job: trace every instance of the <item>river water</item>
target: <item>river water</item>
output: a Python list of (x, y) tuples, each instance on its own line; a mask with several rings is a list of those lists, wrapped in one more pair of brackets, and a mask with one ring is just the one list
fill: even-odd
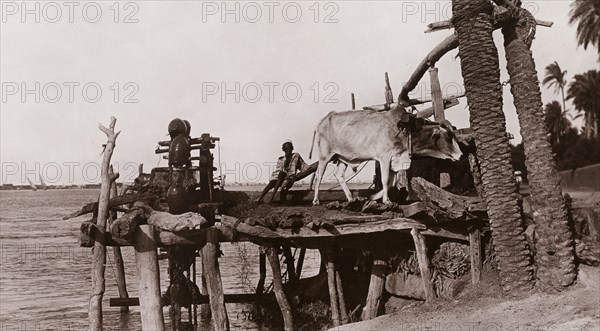
[[(85, 189), (68, 190), (26, 191), (0, 191), (0, 331), (25, 330), (88, 330), (87, 309), (91, 286), (91, 248), (78, 247), (79, 224), (89, 216), (63, 221), (62, 217), (97, 199), (99, 190)], [(220, 258), (221, 271), (225, 293), (251, 293), (258, 277), (258, 251), (255, 245), (248, 243), (222, 244), (224, 256)], [(106, 278), (106, 290), (103, 301), (105, 330), (141, 330), (139, 307), (132, 307), (128, 313), (121, 313), (119, 307), (109, 307), (108, 299), (118, 297), (112, 252), (109, 248), (107, 255)], [(259, 330), (270, 329), (247, 319), (243, 304), (226, 304), (232, 329)], [(133, 247), (123, 247), (122, 251), (125, 262), (126, 281), (130, 297), (137, 297), (137, 279)], [(318, 252), (307, 251), (303, 277), (318, 274)], [(166, 260), (161, 260), (161, 291), (165, 290), (168, 285)], [(164, 316), (168, 319), (168, 308), (164, 308)], [(271, 280), (268, 267), (267, 285)], [(248, 272), (244, 272), (244, 265), (250, 266)], [(245, 274), (249, 281), (243, 281)]]

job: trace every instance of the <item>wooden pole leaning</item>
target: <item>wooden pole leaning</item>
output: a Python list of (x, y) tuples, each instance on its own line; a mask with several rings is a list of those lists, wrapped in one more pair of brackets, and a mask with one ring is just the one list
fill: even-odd
[(417, 229), (413, 228), (411, 231), (415, 246), (417, 258), (421, 275), (422, 282), (427, 302), (430, 302), (436, 298), (435, 292), (431, 278), (431, 272), (429, 266), (429, 261), (427, 255), (425, 240), (424, 236)]
[[(94, 242), (91, 280), (92, 286), (88, 310), (88, 316), (90, 325), (90, 329), (95, 331), (103, 329), (102, 316), (102, 300), (105, 290), (105, 280), (106, 248), (103, 243), (98, 241)], [(101, 166), (101, 185), (98, 209), (97, 226), (100, 231), (106, 232), (106, 222), (109, 212), (108, 204), (110, 199), (110, 192), (112, 183), (118, 178), (118, 174), (109, 175), (110, 160), (112, 156), (116, 142), (116, 139), (120, 132), (114, 132), (116, 121), (116, 117), (111, 117), (109, 128), (105, 128), (101, 123), (98, 128), (105, 133), (108, 139), (104, 149), (104, 154)]]
[(161, 301), (160, 282), (160, 271), (158, 263), (157, 248), (155, 240), (155, 231), (153, 226), (149, 225), (140, 225), (134, 234), (134, 245), (139, 287), (139, 297), (141, 309), (142, 330), (152, 330), (165, 331), (164, 319)]
[(284, 324), (284, 331), (290, 331), (294, 329), (293, 323), (293, 319), (290, 306), (283, 290), (281, 275), (280, 261), (278, 253), (278, 248), (274, 247), (267, 247), (266, 250), (267, 259), (268, 259), (271, 266), (273, 278), (273, 289), (277, 301), (283, 316)]

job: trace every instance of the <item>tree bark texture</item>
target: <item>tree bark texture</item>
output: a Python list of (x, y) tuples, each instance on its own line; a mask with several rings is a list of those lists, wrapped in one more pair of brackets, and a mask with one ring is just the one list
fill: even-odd
[(480, 164), (483, 184), (499, 271), (503, 288), (506, 292), (529, 290), (532, 286), (532, 269), (521, 222), (516, 183), (511, 164), (505, 118), (502, 109), (502, 89), (500, 83), (500, 76), (498, 54), (492, 36), (493, 29), (492, 20), (492, 4), (486, 0), (453, 0), (453, 21), (459, 41), (459, 54), (470, 113), (470, 124), (474, 131), (478, 157)]
[(536, 257), (538, 285), (545, 290), (554, 290), (572, 284), (576, 276), (573, 241), (572, 234), (568, 226), (566, 205), (562, 193), (559, 174), (553, 157), (546, 127), (544, 121), (544, 114), (538, 77), (531, 51), (526, 43), (520, 39), (517, 33), (517, 20), (504, 26), (502, 30), (505, 40), (507, 67), (510, 77), (511, 89), (520, 124), (525, 152), (534, 221), (538, 235), (536, 245)]

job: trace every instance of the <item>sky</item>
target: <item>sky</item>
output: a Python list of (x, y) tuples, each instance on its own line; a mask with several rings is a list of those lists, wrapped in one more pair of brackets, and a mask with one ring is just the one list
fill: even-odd
[[(167, 124), (174, 118), (186, 119), (192, 123), (192, 137), (206, 132), (220, 139), (220, 148), (213, 151), (228, 182), (266, 182), (285, 140), (292, 139), (296, 150), (308, 161), (314, 127), (327, 112), (351, 110), (351, 93), (355, 94), (357, 107), (384, 103), (384, 72), (388, 73), (395, 98), (421, 59), (454, 30), (425, 34), (426, 24), (451, 18), (451, 1), (256, 1), (155, 1), (103, 2), (2, 1), (2, 21), (0, 27), (0, 80), (2, 84), (2, 101), (0, 105), (0, 141), (1, 183), (25, 184), (27, 176), (38, 183), (40, 174), (48, 184), (82, 184), (99, 182), (102, 145), (107, 137), (97, 128), (99, 123), (109, 125), (111, 115), (117, 118), (116, 129), (121, 130), (112, 161), (124, 182), (130, 182), (137, 176), (137, 164), (144, 163), (146, 173), (153, 167), (167, 166), (167, 161), (154, 153), (158, 141), (167, 140)], [(553, 28), (539, 27), (532, 48), (540, 80), (547, 65), (557, 60), (570, 80), (575, 74), (599, 67), (597, 51), (576, 46), (574, 26), (567, 24), (571, 1), (524, 1), (524, 6), (539, 19), (554, 22)], [(445, 96), (464, 92), (457, 50), (452, 50), (437, 63), (442, 90)], [(509, 89), (504, 87), (504, 106), (508, 131), (516, 136), (512, 143), (520, 142), (519, 126)], [(447, 117), (457, 128), (469, 127), (469, 117), (465, 98), (460, 98), (460, 104), (447, 111)], [(500, 30), (494, 34), (499, 53), (502, 81), (508, 80)], [(411, 96), (425, 98), (429, 96), (429, 78), (427, 74)], [(561, 98), (552, 90), (542, 87), (543, 103)], [(373, 174), (370, 166), (356, 180), (369, 180)]]

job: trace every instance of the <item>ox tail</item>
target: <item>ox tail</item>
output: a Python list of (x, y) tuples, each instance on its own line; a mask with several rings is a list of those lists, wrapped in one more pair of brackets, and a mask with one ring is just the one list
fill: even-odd
[(316, 133), (316, 129), (314, 132), (313, 130), (313, 136), (312, 140), (311, 147), (309, 154), (309, 159), (312, 159), (312, 154), (314, 146)]

